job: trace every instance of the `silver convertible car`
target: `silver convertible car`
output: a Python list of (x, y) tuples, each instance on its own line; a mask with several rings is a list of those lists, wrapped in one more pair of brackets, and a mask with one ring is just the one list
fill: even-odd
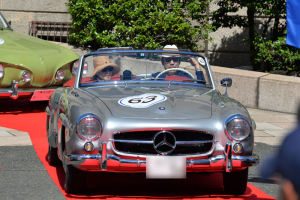
[[(223, 173), (224, 192), (228, 194), (243, 194), (247, 186), (248, 168), (258, 163), (258, 157), (253, 154), (255, 122), (251, 118), (245, 107), (238, 102), (221, 93), (217, 90), (207, 58), (192, 52), (181, 51), (173, 47), (162, 50), (136, 50), (123, 48), (119, 49), (100, 49), (96, 52), (89, 53), (81, 57), (76, 78), (70, 81), (63, 87), (56, 89), (53, 93), (46, 109), (47, 115), (47, 133), (49, 145), (48, 162), (52, 165), (62, 164), (65, 171), (65, 189), (67, 193), (77, 193), (86, 187), (87, 172), (140, 173), (145, 173), (145, 178), (152, 179), (176, 179), (185, 178), (187, 173)], [(231, 86), (232, 82), (231, 78), (224, 78), (220, 84), (227, 88)]]

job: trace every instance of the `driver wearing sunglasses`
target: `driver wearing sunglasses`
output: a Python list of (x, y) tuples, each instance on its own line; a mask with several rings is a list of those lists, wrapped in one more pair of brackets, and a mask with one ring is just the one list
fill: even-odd
[[(174, 68), (178, 68), (181, 60), (180, 61), (180, 57), (162, 57), (162, 64), (164, 65), (165, 69)], [(169, 71), (168, 74), (168, 75), (172, 76), (170, 75), (176, 75), (177, 70), (176, 72), (176, 70), (171, 70), (173, 71)]]
[[(175, 54), (172, 55), (168, 54), (164, 54), (161, 59), (162, 65), (163, 65), (165, 69), (175, 68), (179, 68), (179, 67), (181, 60), (180, 56)], [(196, 60), (195, 58), (190, 58), (190, 60), (189, 60), (195, 68), (196, 72), (197, 80), (204, 80), (204, 77), (202, 72), (200, 69), (200, 65)], [(187, 73), (177, 70), (171, 70), (166, 73), (161, 75), (160, 78), (166, 78), (166, 76), (180, 76), (184, 77), (191, 78)], [(170, 51), (175, 51), (173, 52), (179, 51), (179, 50), (176, 45), (166, 45), (163, 49), (163, 50)], [(152, 73), (152, 77), (157, 77), (157, 75), (161, 72), (157, 72), (153, 74)]]
[(120, 71), (120, 67), (116, 64), (111, 62), (110, 59), (106, 56), (98, 56), (94, 58), (93, 62), (94, 66), (94, 70), (92, 74), (92, 80), (100, 81), (101, 80), (106, 80), (106, 81), (110, 80), (112, 76), (116, 74)]

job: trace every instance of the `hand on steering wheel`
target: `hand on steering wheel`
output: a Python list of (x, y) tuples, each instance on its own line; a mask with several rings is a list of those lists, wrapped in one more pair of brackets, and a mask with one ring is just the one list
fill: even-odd
[(176, 70), (177, 71), (181, 71), (187, 74), (193, 79), (195, 79), (194, 75), (190, 73), (190, 72), (184, 69), (180, 68), (171, 68), (167, 69), (159, 73), (155, 78), (156, 81), (161, 75), (170, 71)]

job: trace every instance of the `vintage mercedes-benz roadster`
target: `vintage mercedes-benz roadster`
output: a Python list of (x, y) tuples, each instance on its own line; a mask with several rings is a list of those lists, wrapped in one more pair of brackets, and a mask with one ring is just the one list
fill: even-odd
[[(258, 157), (253, 154), (255, 122), (251, 118), (245, 107), (238, 102), (221, 93), (217, 90), (207, 58), (196, 53), (181, 51), (174, 45), (168, 45), (162, 50), (136, 50), (124, 48), (114, 49), (100, 49), (96, 52), (89, 53), (81, 57), (76, 77), (64, 86), (55, 90), (52, 95), (47, 108), (47, 133), (49, 145), (48, 160), (51, 165), (62, 163), (65, 173), (65, 190), (69, 193), (79, 192), (85, 185), (85, 180), (87, 172), (145, 173), (145, 178), (163, 179), (170, 179), (185, 178), (187, 173), (223, 173), (224, 192), (231, 194), (243, 194), (247, 186), (248, 167), (255, 165), (258, 161)], [(231, 78), (224, 78), (219, 83), (227, 88), (231, 86), (232, 82)]]

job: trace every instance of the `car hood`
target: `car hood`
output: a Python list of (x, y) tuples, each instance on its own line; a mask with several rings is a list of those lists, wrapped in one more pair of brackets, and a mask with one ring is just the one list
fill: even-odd
[(113, 116), (117, 118), (131, 118), (162, 119), (197, 119), (210, 118), (212, 114), (211, 107), (212, 109), (212, 95), (209, 88), (195, 89), (184, 88), (180, 89), (160, 88), (153, 89), (145, 88), (94, 88), (87, 91), (95, 96), (107, 106)]
[(23, 67), (32, 71), (36, 70), (37, 71), (41, 70), (46, 67), (50, 70), (49, 67), (54, 70), (58, 67), (62, 66), (70, 62), (79, 58), (79, 56), (72, 51), (68, 49), (50, 42), (34, 37), (29, 36), (24, 34), (17, 33), (10, 30), (0, 30), (0, 61), (2, 62), (11, 64)]

